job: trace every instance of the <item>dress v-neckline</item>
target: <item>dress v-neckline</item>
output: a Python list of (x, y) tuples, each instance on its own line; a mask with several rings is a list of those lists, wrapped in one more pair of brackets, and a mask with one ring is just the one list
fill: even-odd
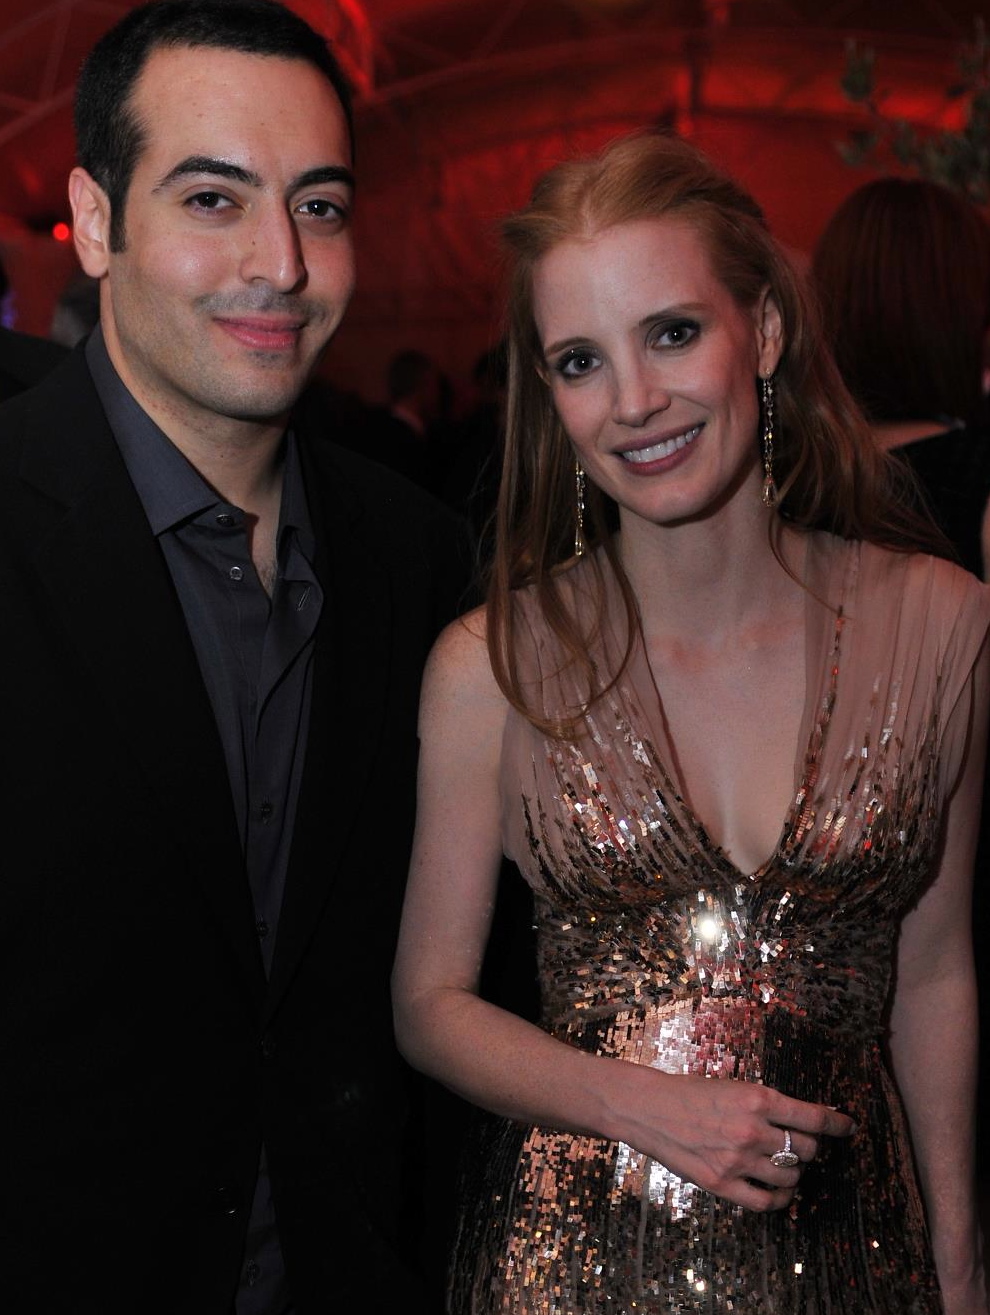
[[(723, 869), (739, 883), (756, 881), (774, 866), (786, 849), (819, 770), (838, 681), (841, 638), (846, 619), (846, 604), (859, 563), (858, 546), (820, 532), (808, 531), (803, 582), (806, 592), (804, 615), (805, 685), (803, 707), (797, 738), (790, 800), (769, 856), (750, 872), (739, 866), (715, 839), (689, 801), (676, 764), (677, 757), (665, 717), (663, 703), (641, 633), (636, 641), (633, 658), (642, 664), (655, 698), (655, 710), (643, 710), (649, 724), (655, 724), (666, 752), (655, 764), (671, 790), (681, 812), (695, 832), (705, 852), (717, 858)], [(837, 602), (829, 601), (836, 576), (841, 580)], [(658, 738), (653, 736), (654, 750), (658, 751)]]

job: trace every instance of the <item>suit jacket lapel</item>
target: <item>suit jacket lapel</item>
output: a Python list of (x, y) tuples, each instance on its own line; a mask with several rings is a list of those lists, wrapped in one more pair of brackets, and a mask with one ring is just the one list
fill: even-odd
[[(169, 573), (110, 433), (81, 356), (54, 377), (63, 385), (51, 391), (60, 415), (39, 413), (39, 427), (26, 448), (20, 471), (25, 481), (50, 498), (49, 514), (32, 527), (32, 558), (40, 583), (75, 646), (92, 686), (94, 704), (102, 704), (108, 732), (135, 763), (135, 786), (153, 792), (161, 807), (163, 835), (148, 837), (149, 845), (173, 842), (199, 880), (251, 994), (259, 1003), (265, 986), (223, 756), (209, 701)], [(71, 441), (65, 438), (64, 397), (82, 400), (73, 416)]]
[(310, 509), (318, 542), (316, 571), (324, 592), (324, 605), (316, 637), (312, 705), (304, 775), (297, 813), (292, 852), (271, 977), (268, 1007), (273, 1012), (292, 978), (336, 881), (342, 877), (354, 825), (355, 804), (365, 790), (379, 750), (393, 639), (391, 577), (377, 557), (377, 547), (363, 525), (361, 495), (343, 482), (329, 455), (303, 446)]

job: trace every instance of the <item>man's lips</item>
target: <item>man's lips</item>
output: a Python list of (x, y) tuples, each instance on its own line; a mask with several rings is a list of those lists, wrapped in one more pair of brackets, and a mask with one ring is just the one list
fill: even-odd
[(664, 460), (694, 442), (703, 427), (701, 423), (666, 439), (661, 440), (649, 446), (622, 451), (617, 454), (630, 463), (639, 465)]
[(228, 333), (239, 341), (252, 348), (266, 350), (287, 350), (296, 346), (303, 324), (300, 320), (293, 320), (250, 317), (235, 317), (223, 316), (216, 318), (216, 322)]

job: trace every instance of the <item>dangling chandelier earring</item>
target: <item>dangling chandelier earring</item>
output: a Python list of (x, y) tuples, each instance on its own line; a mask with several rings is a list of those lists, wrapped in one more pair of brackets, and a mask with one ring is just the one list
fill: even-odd
[(585, 475), (579, 460), (575, 462), (576, 521), (574, 545), (574, 556), (580, 558), (585, 552), (584, 526), (585, 500)]
[(774, 417), (774, 386), (772, 374), (768, 372), (762, 381), (763, 419), (762, 454), (763, 458), (764, 478), (762, 490), (762, 501), (767, 508), (774, 508), (778, 501), (778, 492), (773, 473)]

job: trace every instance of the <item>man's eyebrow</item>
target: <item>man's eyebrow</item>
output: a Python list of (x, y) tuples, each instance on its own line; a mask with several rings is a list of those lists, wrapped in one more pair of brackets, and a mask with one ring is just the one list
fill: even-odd
[(210, 175), (242, 183), (254, 187), (261, 187), (262, 181), (258, 174), (241, 166), (223, 160), (205, 156), (189, 156), (182, 160), (164, 175), (155, 186), (154, 191), (159, 191), (176, 181), (192, 175)]
[(355, 179), (351, 170), (343, 166), (335, 165), (327, 165), (318, 167), (305, 171), (294, 179), (290, 184), (289, 191), (293, 193), (303, 188), (328, 183), (343, 183), (353, 190), (355, 186)]
[[(187, 177), (204, 175), (226, 179), (259, 189), (263, 184), (263, 180), (256, 172), (225, 160), (204, 156), (189, 156), (178, 163), (161, 178), (155, 186), (154, 191), (162, 190), (177, 181)], [(348, 168), (338, 165), (327, 165), (306, 170), (291, 181), (288, 191), (292, 193), (309, 186), (340, 182), (353, 189), (355, 185), (354, 175)]]

